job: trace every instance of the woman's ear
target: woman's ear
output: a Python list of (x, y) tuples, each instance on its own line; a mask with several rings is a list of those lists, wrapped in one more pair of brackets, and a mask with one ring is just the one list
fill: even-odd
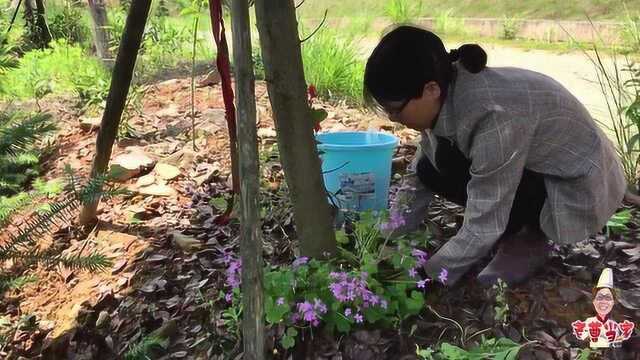
[(430, 100), (439, 100), (441, 95), (441, 91), (440, 87), (437, 82), (433, 81), (430, 81), (425, 84), (423, 91), (422, 97), (425, 97)]

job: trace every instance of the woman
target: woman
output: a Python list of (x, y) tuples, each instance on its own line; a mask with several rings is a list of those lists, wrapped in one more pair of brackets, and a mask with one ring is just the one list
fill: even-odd
[(418, 179), (409, 201), (409, 212), (404, 214), (409, 227), (417, 225), (434, 192), (465, 207), (464, 223), (458, 233), (440, 248), (425, 266), (426, 272), (434, 279), (444, 268), (448, 273), (448, 284), (454, 284), (472, 266), (497, 246), (496, 256), (478, 276), (478, 280), (488, 285), (501, 278), (512, 286), (524, 281), (545, 263), (549, 239), (560, 244), (575, 243), (599, 231), (621, 203), (626, 186), (622, 170), (613, 147), (582, 104), (561, 85), (547, 76), (523, 69), (486, 67), (487, 55), (479, 45), (468, 44), (447, 52), (440, 38), (426, 30), (410, 26), (400, 26), (384, 36), (367, 61), (364, 78), (365, 98), (369, 104), (384, 111), (390, 120), (421, 132), (421, 145), (413, 166)]

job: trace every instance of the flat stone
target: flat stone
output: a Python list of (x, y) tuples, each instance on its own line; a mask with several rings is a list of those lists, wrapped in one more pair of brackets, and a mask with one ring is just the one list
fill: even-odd
[(155, 183), (155, 178), (154, 174), (148, 174), (138, 178), (136, 185), (140, 187), (149, 186)]
[(181, 175), (181, 170), (176, 167), (175, 166), (163, 163), (158, 163), (154, 169), (155, 173), (161, 178), (165, 180), (171, 180)]
[(79, 119), (80, 123), (80, 128), (84, 131), (88, 131), (88, 132), (96, 130), (100, 128), (101, 122), (101, 118), (93, 117), (82, 117)]
[(180, 116), (179, 110), (176, 104), (170, 104), (168, 107), (161, 109), (155, 113), (156, 116), (160, 118), (171, 117), (176, 117)]
[(165, 185), (154, 184), (149, 186), (139, 188), (138, 191), (139, 193), (144, 195), (159, 196), (165, 196), (169, 197), (172, 196), (176, 196), (177, 194), (176, 190), (169, 186)]
[(120, 181), (125, 181), (137, 176), (145, 170), (152, 168), (155, 163), (155, 161), (143, 153), (134, 152), (120, 155), (113, 160), (110, 171), (115, 180)]

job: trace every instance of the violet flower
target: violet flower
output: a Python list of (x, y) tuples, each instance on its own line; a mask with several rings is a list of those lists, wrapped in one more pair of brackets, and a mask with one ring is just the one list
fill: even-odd
[(276, 301), (276, 305), (278, 305), (279, 306), (284, 305), (285, 299), (283, 297), (279, 297)]
[(439, 281), (444, 284), (445, 284), (448, 278), (448, 271), (444, 268), (442, 268), (440, 273), (438, 277)]
[(354, 314), (354, 319), (356, 323), (362, 323), (364, 319), (362, 315), (358, 313), (355, 316)]
[(305, 256), (304, 256), (296, 258), (293, 262), (292, 265), (292, 266), (294, 269), (299, 267), (302, 265), (307, 264), (307, 263), (309, 260), (309, 258)]

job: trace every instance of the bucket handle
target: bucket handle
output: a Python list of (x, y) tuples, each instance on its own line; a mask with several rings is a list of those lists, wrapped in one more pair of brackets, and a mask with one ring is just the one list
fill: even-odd
[(339, 170), (345, 167), (346, 166), (351, 162), (349, 161), (348, 161), (343, 164), (333, 169), (322, 172), (323, 175), (326, 174)]

